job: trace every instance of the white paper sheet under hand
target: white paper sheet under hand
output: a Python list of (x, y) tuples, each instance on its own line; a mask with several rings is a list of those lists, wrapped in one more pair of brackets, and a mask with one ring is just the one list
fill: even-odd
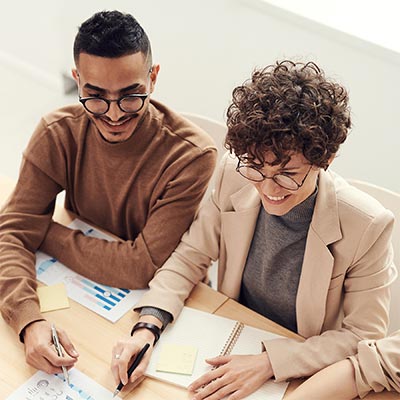
[[(38, 251), (36, 254), (36, 265), (37, 279), (43, 283), (50, 285), (62, 282), (65, 284), (68, 296), (79, 303), (109, 320), (114, 323), (127, 312), (131, 310), (141, 297), (146, 290), (132, 290), (116, 288), (98, 284), (73, 271), (56, 259), (42, 252)], [(115, 240), (114, 239), (97, 230), (91, 226), (81, 221), (76, 219), (68, 226), (72, 229), (80, 230), (86, 235), (109, 241)]]
[[(5, 399), (7, 400), (38, 400), (42, 399), (73, 400), (110, 400), (112, 397), (112, 393), (84, 374), (75, 368), (69, 370), (70, 380), (70, 386), (65, 382), (62, 375), (49, 375), (41, 371), (36, 372), (32, 377)], [(120, 399), (119, 396), (114, 399)]]

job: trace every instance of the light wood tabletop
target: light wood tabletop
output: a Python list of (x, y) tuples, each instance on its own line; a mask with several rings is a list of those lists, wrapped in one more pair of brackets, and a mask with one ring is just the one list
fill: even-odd
[[(76, 367), (81, 371), (109, 390), (114, 392), (115, 386), (109, 366), (110, 365), (112, 348), (117, 339), (129, 334), (131, 328), (139, 316), (135, 313), (130, 311), (114, 324), (70, 299), (70, 308), (46, 313), (45, 317), (66, 331), (80, 354)], [(239, 321), (251, 326), (289, 337), (302, 339), (297, 335), (282, 327), (238, 303), (204, 284), (200, 283), (192, 292), (186, 303), (187, 306), (195, 308)], [(26, 364), (23, 345), (9, 326), (0, 317), (0, 398), (5, 398), (15, 390), (34, 374), (36, 370)], [(137, 388), (133, 389), (128, 386), (118, 395), (122, 398), (140, 400), (188, 400), (189, 396), (186, 390), (147, 377)], [(0, 206), (10, 194), (14, 185), (12, 180), (0, 176)], [(58, 207), (54, 215), (54, 219), (66, 225), (74, 219), (73, 215)], [(400, 399), (399, 394), (384, 392), (379, 394), (370, 394), (365, 398), (369, 400), (379, 400)], [(289, 385), (288, 392), (300, 384), (302, 380), (295, 380)]]

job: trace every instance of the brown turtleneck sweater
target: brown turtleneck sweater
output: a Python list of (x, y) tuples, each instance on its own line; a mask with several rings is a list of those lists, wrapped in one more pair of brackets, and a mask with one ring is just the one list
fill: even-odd
[[(0, 218), (0, 298), (3, 317), (18, 334), (27, 324), (43, 318), (40, 313), (36, 289), (35, 252), (39, 247), (76, 271), (100, 283), (133, 289), (146, 287), (156, 270), (169, 256), (190, 224), (215, 166), (216, 150), (211, 138), (203, 131), (158, 102), (152, 101), (146, 114), (133, 135), (125, 142), (112, 144), (105, 141), (80, 105), (68, 106), (52, 113), (42, 119), (32, 137), (24, 154), (19, 177), (14, 193), (1, 211)], [(111, 242), (85, 236), (52, 221), (56, 195), (62, 190), (66, 191), (65, 207), (84, 219), (119, 237), (121, 241)]]

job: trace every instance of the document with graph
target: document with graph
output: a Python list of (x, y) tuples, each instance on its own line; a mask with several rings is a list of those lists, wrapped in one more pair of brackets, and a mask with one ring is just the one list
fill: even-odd
[[(154, 350), (145, 375), (186, 388), (195, 380), (211, 369), (210, 365), (206, 363), (205, 359), (220, 355), (237, 354), (247, 355), (252, 354), (260, 354), (262, 350), (262, 341), (282, 337), (275, 334), (245, 325), (234, 320), (190, 308), (184, 307), (181, 313), (174, 323), (167, 326)], [(255, 400), (281, 400), (286, 390), (288, 383), (276, 383), (269, 379), (261, 388), (245, 398)], [(174, 352), (169, 351), (172, 346)]]
[[(33, 376), (20, 386), (19, 388), (6, 398), (6, 400), (49, 400), (53, 399), (64, 400), (103, 400), (112, 398), (112, 393), (103, 387), (86, 375), (75, 368), (69, 370), (70, 380), (69, 386), (64, 380), (62, 374), (58, 375), (50, 375), (40, 371), (36, 372)], [(120, 397), (116, 397), (113, 399), (120, 399)]]
[[(41, 282), (47, 285), (52, 285), (61, 282), (65, 284), (68, 296), (72, 299), (109, 320), (114, 323), (133, 307), (146, 290), (130, 290), (123, 288), (115, 288), (99, 284), (75, 272), (54, 258), (40, 251), (36, 252), (36, 265), (37, 279)], [(80, 230), (86, 235), (109, 241), (115, 240), (114, 239), (89, 225), (77, 219), (76, 219), (68, 226), (72, 229)]]

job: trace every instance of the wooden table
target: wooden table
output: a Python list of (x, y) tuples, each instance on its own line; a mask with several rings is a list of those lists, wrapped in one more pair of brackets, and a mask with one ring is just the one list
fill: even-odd
[[(111, 391), (116, 388), (109, 368), (112, 348), (117, 339), (129, 334), (131, 328), (138, 317), (136, 313), (129, 312), (114, 324), (105, 319), (70, 299), (71, 308), (45, 313), (46, 318), (66, 330), (80, 354), (76, 367), (83, 372)], [(186, 303), (187, 306), (237, 320), (252, 326), (286, 336), (296, 338), (295, 334), (221, 294), (201, 283), (193, 291)], [(37, 371), (25, 363), (24, 348), (11, 328), (0, 317), (0, 399), (5, 398)], [(144, 400), (188, 400), (189, 396), (186, 390), (147, 377), (138, 387), (132, 390), (128, 386), (120, 393), (120, 397), (127, 399)], [(0, 207), (13, 189), (13, 182), (0, 176)], [(366, 397), (368, 400), (377, 399), (387, 400), (400, 398), (399, 394), (384, 392), (380, 394), (371, 394)], [(57, 208), (54, 219), (66, 224), (72, 220), (72, 216), (64, 211)], [(301, 383), (301, 379), (290, 383), (288, 390), (290, 392)]]

